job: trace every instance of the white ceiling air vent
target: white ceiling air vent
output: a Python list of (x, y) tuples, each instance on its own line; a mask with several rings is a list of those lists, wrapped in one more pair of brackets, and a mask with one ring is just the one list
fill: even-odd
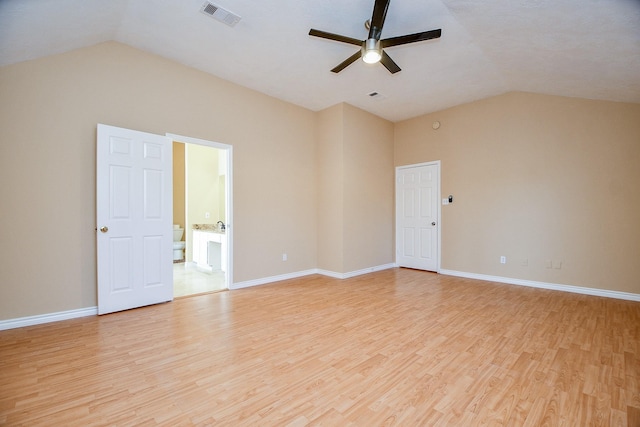
[(241, 17), (210, 2), (205, 2), (200, 11), (205, 14), (231, 27), (233, 27), (240, 21)]
[(379, 100), (386, 99), (386, 96), (383, 95), (376, 91), (373, 91), (367, 94), (371, 99), (373, 99)]

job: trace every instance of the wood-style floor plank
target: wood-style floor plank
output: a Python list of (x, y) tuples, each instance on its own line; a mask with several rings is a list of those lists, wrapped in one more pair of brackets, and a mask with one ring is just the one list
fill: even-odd
[(405, 269), (392, 269), (344, 280), (312, 276), (252, 288), (179, 299), (171, 303), (97, 317), (82, 318), (0, 332), (0, 424), (38, 426), (140, 425), (327, 426), (421, 425), (428, 426), (640, 426), (640, 303), (464, 279)]

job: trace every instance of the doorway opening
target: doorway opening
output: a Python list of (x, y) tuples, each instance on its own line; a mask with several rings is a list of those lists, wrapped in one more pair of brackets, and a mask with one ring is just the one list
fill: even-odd
[(174, 297), (178, 297), (219, 291), (228, 289), (232, 281), (232, 181), (232, 149), (229, 145), (177, 135), (167, 134), (173, 141), (174, 164), (173, 169), (173, 218), (174, 230), (178, 230), (176, 237), (182, 235), (176, 246), (174, 241), (173, 271)]

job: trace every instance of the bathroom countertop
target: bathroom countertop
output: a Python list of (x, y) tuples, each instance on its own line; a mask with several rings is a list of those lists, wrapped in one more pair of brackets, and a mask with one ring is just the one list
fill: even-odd
[(192, 229), (201, 231), (218, 233), (221, 234), (225, 234), (225, 230), (220, 230), (217, 226), (217, 224), (193, 224)]

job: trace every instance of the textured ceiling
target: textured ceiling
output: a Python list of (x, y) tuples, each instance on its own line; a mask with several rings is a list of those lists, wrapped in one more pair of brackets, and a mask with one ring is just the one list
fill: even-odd
[[(206, 0), (0, 0), (0, 66), (11, 64), (113, 40), (168, 58), (275, 97), (317, 111), (341, 102), (346, 102), (389, 120), (397, 121), (509, 91), (524, 91), (575, 97), (640, 103), (640, 0), (391, 0), (382, 38), (441, 28), (442, 38), (387, 49), (388, 53), (403, 70), (393, 76), (380, 64), (368, 65), (359, 60), (337, 75), (328, 71), (357, 50), (354, 46), (308, 36), (309, 29), (314, 28), (359, 39), (367, 37), (363, 22), (371, 17), (374, 0), (211, 0), (243, 18), (235, 27), (229, 27), (199, 12)], [(367, 95), (374, 90), (382, 95), (374, 98)]]

